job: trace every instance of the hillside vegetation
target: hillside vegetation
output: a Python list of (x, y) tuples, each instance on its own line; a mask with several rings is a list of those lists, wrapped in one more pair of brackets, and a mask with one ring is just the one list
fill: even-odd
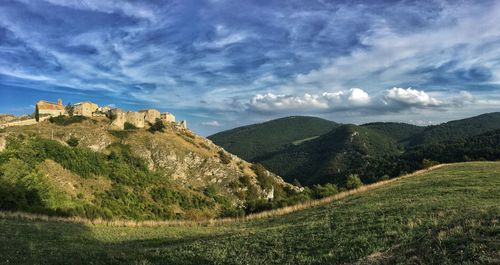
[(443, 142), (460, 140), (469, 137), (485, 133), (489, 131), (500, 129), (500, 112), (493, 113), (489, 113), (469, 118), (452, 121), (438, 125), (430, 126), (426, 127), (423, 131), (415, 136), (410, 143), (412, 145), (420, 145), (441, 143)]
[[(117, 218), (139, 220), (178, 219), (201, 219), (241, 215), (257, 211), (284, 206), (301, 199), (302, 194), (293, 186), (284, 182), (281, 178), (261, 167), (242, 160), (190, 131), (171, 124), (163, 125), (161, 129), (133, 129), (118, 131), (108, 131), (109, 120), (105, 118), (85, 119), (59, 117), (33, 126), (11, 127), (0, 133), (0, 138), (5, 144), (0, 151), (0, 210), (18, 210), (55, 215), (113, 219)], [(274, 193), (274, 200), (269, 203), (266, 197), (272, 189)]]
[(228, 151), (248, 161), (255, 162), (259, 162), (264, 157), (279, 151), (288, 145), (290, 145), (294, 142), (299, 143), (326, 133), (337, 127), (337, 123), (319, 118), (315, 117), (295, 116), (291, 116), (253, 125), (245, 126), (218, 133), (207, 138)]
[[(341, 186), (344, 186), (347, 175), (358, 173), (354, 169), (360, 171), (366, 166), (365, 161), (371, 157), (375, 157), (398, 153), (398, 147), (396, 143), (390, 139), (366, 128), (354, 125), (342, 125), (337, 128), (323, 135), (318, 138), (297, 146), (289, 146), (284, 150), (265, 159), (258, 162), (263, 164), (270, 170), (280, 175), (284, 176), (287, 181), (291, 182), (297, 179), (302, 185), (309, 185), (321, 183), (334, 183)], [(293, 164), (289, 163), (293, 160)]]
[[(274, 152), (263, 152), (254, 155), (252, 162), (263, 164), (267, 169), (281, 176), (289, 182), (296, 180), (303, 185), (312, 186), (319, 183), (334, 183), (340, 188), (345, 187), (346, 178), (350, 175), (358, 175), (364, 183), (370, 183), (393, 177), (427, 167), (438, 162), (455, 162), (477, 160), (500, 160), (500, 147), (495, 130), (500, 130), (500, 113), (490, 113), (474, 117), (433, 126), (423, 127), (402, 123), (370, 123), (359, 126), (353, 125), (338, 125), (329, 131), (321, 135), (309, 138), (305, 141), (297, 141), (286, 144), (280, 143), (282, 148)], [(240, 146), (253, 146), (255, 140), (251, 138), (242, 138), (240, 143), (235, 143), (227, 149), (240, 156)], [(231, 131), (220, 133), (218, 138), (213, 139), (215, 143), (220, 143), (234, 136), (233, 132), (239, 129), (235, 129)], [(287, 133), (267, 131), (270, 136), (267, 140), (257, 140), (272, 142), (274, 138)]]
[(115, 227), (5, 218), (0, 218), (0, 263), (9, 264), (218, 264), (500, 264), (499, 244), (500, 230), (498, 220), (500, 213), (500, 162), (476, 162), (449, 165), (421, 174), (397, 180), (379, 188), (362, 193), (358, 193), (331, 203), (281, 216), (247, 222), (213, 226), (131, 227)]

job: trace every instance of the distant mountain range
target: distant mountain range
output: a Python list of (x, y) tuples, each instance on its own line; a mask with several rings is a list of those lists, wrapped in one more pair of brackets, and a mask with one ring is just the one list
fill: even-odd
[(342, 186), (349, 174), (358, 174), (365, 183), (374, 182), (382, 178), (391, 177), (420, 168), (434, 162), (455, 162), (471, 160), (493, 160), (500, 159), (500, 113), (496, 112), (426, 127), (402, 123), (370, 123), (361, 125), (341, 124), (315, 117), (293, 116), (270, 121), (263, 123), (241, 127), (215, 134), (207, 138), (228, 151), (251, 162), (260, 163), (289, 182), (299, 181), (303, 185), (334, 183)]

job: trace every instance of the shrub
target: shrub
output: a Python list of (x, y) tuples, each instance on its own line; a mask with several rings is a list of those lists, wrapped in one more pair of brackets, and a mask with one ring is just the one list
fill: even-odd
[(78, 146), (79, 142), (80, 141), (76, 138), (75, 137), (71, 137), (71, 138), (67, 140), (67, 144), (72, 147), (74, 147)]
[(65, 109), (69, 116), (73, 116), (74, 112), (74, 106), (70, 104), (72, 103), (68, 103), (65, 107)]
[(272, 176), (270, 176), (265, 168), (265, 167), (260, 164), (253, 164), (251, 167), (257, 177), (257, 179), (260, 185), (263, 189), (269, 189), (274, 186), (275, 182)]
[(218, 154), (220, 159), (222, 163), (227, 164), (229, 164), (231, 161), (232, 160), (230, 156), (223, 151), (219, 151)]
[(327, 183), (329, 184), (321, 185), (315, 185), (313, 186), (312, 195), (313, 198), (318, 199), (331, 196), (336, 194), (338, 193), (338, 189), (336, 185), (335, 184)]
[(164, 132), (165, 127), (164, 123), (160, 120), (158, 120), (147, 130), (152, 133), (159, 132)]
[(58, 125), (65, 126), (75, 123), (79, 123), (85, 121), (83, 120), (87, 120), (87, 118), (82, 116), (73, 116), (69, 117), (65, 116), (56, 116), (58, 117), (53, 117), (49, 118), (49, 120), (50, 122)]
[(353, 175), (349, 175), (346, 180), (346, 184), (345, 186), (348, 190), (351, 189), (355, 189), (361, 187), (363, 184), (358, 175), (352, 174)]
[(386, 174), (381, 177), (378, 179), (381, 181), (389, 180), (390, 179), (389, 175)]
[(124, 129), (127, 130), (133, 130), (137, 129), (137, 127), (131, 123), (129, 122), (125, 122), (124, 125)]
[(422, 162), (422, 167), (426, 169), (439, 164), (440, 163), (429, 159), (423, 159)]
[(127, 138), (130, 133), (129, 131), (121, 130), (109, 130), (108, 132), (117, 138), (121, 140), (125, 140)]

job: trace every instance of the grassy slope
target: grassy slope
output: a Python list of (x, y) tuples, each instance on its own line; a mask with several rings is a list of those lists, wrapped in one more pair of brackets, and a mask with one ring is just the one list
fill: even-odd
[(228, 151), (248, 161), (253, 161), (262, 156), (281, 150), (285, 145), (289, 145), (293, 142), (325, 134), (337, 126), (337, 123), (319, 118), (315, 117), (293, 116), (278, 119), (258, 124), (241, 127), (218, 133), (208, 137), (211, 141), (224, 148)]
[(0, 263), (9, 264), (37, 263), (42, 264), (269, 264), (338, 264), (342, 263), (379, 264), (395, 263), (406, 264), (496, 264), (500, 263), (499, 243), (500, 231), (498, 220), (500, 213), (500, 162), (476, 162), (445, 166), (422, 175), (402, 179), (375, 190), (357, 194), (329, 204), (300, 211), (284, 216), (214, 227), (142, 227), (138, 228), (91, 226), (65, 223), (4, 219), (0, 219)]

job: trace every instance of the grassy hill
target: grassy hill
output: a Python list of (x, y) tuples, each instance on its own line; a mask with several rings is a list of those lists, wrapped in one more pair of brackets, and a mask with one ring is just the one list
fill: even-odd
[(397, 180), (369, 191), (358, 193), (330, 203), (280, 216), (245, 222), (211, 226), (135, 227), (114, 227), (98, 225), (4, 218), (0, 219), (0, 263), (5, 264), (241, 264), (496, 264), (500, 262), (499, 244), (500, 230), (498, 220), (500, 213), (500, 162), (475, 162), (449, 165), (421, 174)]
[(260, 161), (259, 157), (263, 157), (281, 150), (286, 146), (294, 143), (298, 144), (302, 141), (313, 139), (328, 132), (338, 126), (337, 123), (319, 118), (315, 117), (297, 116), (291, 116), (257, 124), (241, 127), (218, 133), (207, 138), (228, 151), (248, 161)]
[(490, 131), (500, 129), (500, 112), (493, 113), (489, 113), (469, 118), (447, 122), (442, 124), (427, 127), (420, 133), (411, 139), (410, 144), (413, 145), (420, 145), (433, 144), (450, 141), (454, 141), (481, 134)]
[[(297, 193), (295, 188), (277, 176), (228, 153), (204, 138), (173, 124), (166, 124), (162, 131), (149, 131), (145, 129), (133, 129), (117, 131), (108, 130), (109, 120), (105, 118), (86, 119), (82, 117), (59, 118), (29, 126), (7, 128), (0, 132), (1, 147), (0, 152), (0, 210), (19, 210), (45, 214), (94, 218), (121, 218), (137, 220), (154, 219), (199, 219), (238, 215), (264, 207), (276, 207), (283, 204)], [(275, 198), (270, 206), (265, 197), (273, 187)]]

